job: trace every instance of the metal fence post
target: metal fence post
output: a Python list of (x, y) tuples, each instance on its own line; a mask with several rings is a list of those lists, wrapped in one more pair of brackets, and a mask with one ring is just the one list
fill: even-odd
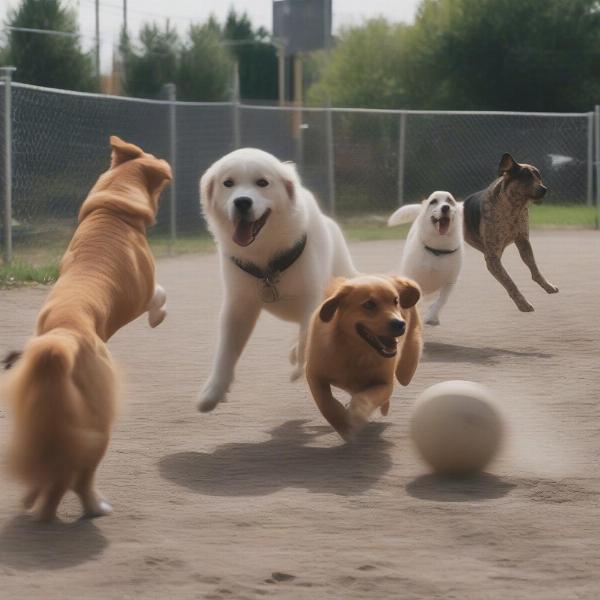
[(326, 122), (325, 125), (327, 160), (327, 186), (328, 192), (329, 214), (334, 217), (336, 210), (336, 200), (335, 177), (335, 155), (334, 142), (333, 125), (331, 105), (328, 103), (325, 113)]
[(405, 148), (406, 126), (406, 113), (402, 112), (400, 116), (399, 123), (398, 160), (398, 205), (401, 206), (404, 204), (404, 181), (405, 159)]
[(3, 222), (4, 226), (3, 239), (4, 253), (3, 251), (4, 262), (7, 266), (12, 260), (12, 164), (12, 93), (11, 85), (12, 81), (12, 73), (17, 69), (14, 67), (1, 67), (0, 71), (4, 84), (4, 199)]
[(588, 143), (587, 152), (587, 189), (586, 200), (587, 206), (593, 206), (593, 196), (594, 184), (593, 180), (594, 176), (594, 113), (590, 112), (588, 115), (588, 135), (587, 139)]
[(233, 140), (234, 150), (241, 148), (241, 135), (240, 92), (239, 62), (235, 61), (233, 74), (232, 97), (233, 123)]
[(600, 105), (595, 105), (595, 112), (594, 124), (595, 136), (595, 162), (596, 184), (596, 207), (597, 211), (596, 222), (596, 228), (600, 230)]
[(177, 150), (176, 141), (177, 137), (176, 108), (176, 86), (173, 82), (166, 84), (167, 95), (169, 103), (169, 159), (173, 175), (173, 178), (170, 184), (170, 211), (169, 215), (170, 235), (170, 241), (171, 251), (176, 241), (177, 235), (177, 217), (176, 194), (176, 183), (177, 179), (176, 172), (176, 156)]

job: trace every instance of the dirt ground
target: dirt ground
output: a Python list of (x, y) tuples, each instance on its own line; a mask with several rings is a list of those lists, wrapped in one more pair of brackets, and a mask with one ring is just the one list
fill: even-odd
[[(487, 273), (481, 255), (468, 248), (461, 283), (442, 315), (442, 326), (426, 329), (426, 351), (415, 380), (408, 388), (395, 390), (390, 415), (370, 425), (355, 445), (345, 446), (321, 419), (304, 383), (289, 384), (287, 355), (296, 329), (264, 314), (239, 365), (229, 401), (207, 416), (195, 412), (191, 403), (207, 374), (214, 349), (220, 288), (216, 255), (189, 256), (159, 261), (159, 279), (169, 293), (169, 318), (158, 330), (150, 330), (143, 318), (118, 333), (110, 345), (125, 370), (124, 409), (99, 477), (102, 490), (114, 505), (114, 515), (93, 521), (78, 521), (79, 507), (71, 496), (62, 505), (60, 524), (37, 526), (18, 515), (19, 488), (3, 479), (0, 500), (0, 597), (10, 599), (246, 598), (273, 597), (295, 599), (336, 598), (589, 600), (600, 598), (600, 425), (599, 402), (600, 380), (600, 235), (593, 231), (536, 232), (532, 241), (541, 269), (561, 292), (550, 297), (534, 284), (512, 249), (504, 261), (537, 312), (520, 314), (502, 289)], [(465, 481), (445, 481), (432, 476), (416, 456), (407, 433), (410, 410), (418, 393), (434, 382), (460, 378), (482, 382), (494, 389), (503, 406), (509, 430), (504, 450), (485, 475)], [(21, 289), (0, 292), (0, 351), (20, 347), (30, 331), (47, 289)], [(360, 270), (383, 271), (395, 267), (402, 242), (364, 242), (350, 247)], [(1, 412), (0, 440), (6, 439), (7, 419)]]

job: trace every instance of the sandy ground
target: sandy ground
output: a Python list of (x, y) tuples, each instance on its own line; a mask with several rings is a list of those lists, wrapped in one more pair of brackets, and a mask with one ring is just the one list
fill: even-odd
[[(505, 263), (537, 312), (521, 315), (498, 284), (486, 272), (481, 255), (469, 248), (461, 283), (442, 316), (442, 327), (426, 329), (426, 353), (413, 384), (395, 392), (390, 416), (370, 425), (356, 444), (346, 447), (321, 419), (303, 383), (289, 384), (287, 356), (295, 328), (264, 315), (240, 363), (229, 401), (207, 416), (195, 413), (190, 404), (208, 371), (214, 347), (220, 288), (215, 255), (162, 260), (158, 267), (160, 281), (169, 292), (169, 320), (153, 332), (142, 319), (118, 333), (110, 345), (124, 368), (127, 380), (123, 412), (98, 479), (115, 508), (113, 516), (93, 521), (78, 521), (79, 507), (71, 496), (62, 504), (62, 523), (41, 527), (18, 515), (19, 488), (3, 479), (0, 500), (0, 597), (36, 599), (95, 598), (338, 598), (590, 600), (600, 598), (599, 448), (600, 330), (600, 235), (594, 232), (535, 233), (533, 246), (544, 274), (562, 290), (550, 297), (533, 283), (513, 250), (507, 252)], [(457, 378), (472, 379), (492, 386), (503, 405), (510, 432), (503, 453), (484, 476), (461, 482), (440, 480), (430, 475), (415, 454), (406, 432), (410, 411), (418, 392), (437, 381)], [(0, 352), (22, 345), (47, 290), (21, 289), (0, 292)], [(365, 271), (393, 269), (401, 243), (371, 242), (351, 246), (358, 266)], [(0, 439), (6, 439), (7, 418), (0, 412)]]

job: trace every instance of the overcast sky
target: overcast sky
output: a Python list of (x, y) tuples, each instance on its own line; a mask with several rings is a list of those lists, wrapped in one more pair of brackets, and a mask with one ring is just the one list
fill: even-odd
[[(144, 22), (149, 21), (163, 22), (168, 18), (183, 33), (191, 22), (202, 22), (212, 13), (222, 21), (232, 5), (239, 12), (247, 12), (254, 24), (265, 26), (270, 32), (272, 25), (272, 0), (128, 0), (128, 23), (130, 32), (137, 33)], [(333, 25), (335, 31), (340, 25), (357, 24), (366, 18), (383, 15), (391, 20), (408, 22), (412, 21), (420, 0), (333, 0)], [(109, 69), (114, 45), (118, 43), (119, 33), (122, 23), (122, 0), (100, 0), (100, 24), (102, 64), (104, 72)], [(95, 0), (62, 0), (67, 4), (77, 9), (79, 13), (80, 26), (85, 49), (93, 47), (95, 31)], [(0, 0), (0, 18), (4, 24), (7, 9), (18, 6), (19, 0)]]

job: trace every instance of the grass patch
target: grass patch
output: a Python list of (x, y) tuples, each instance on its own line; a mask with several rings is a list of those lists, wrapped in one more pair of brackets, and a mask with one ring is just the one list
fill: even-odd
[(596, 227), (596, 221), (598, 213), (596, 207), (583, 205), (561, 205), (543, 204), (538, 206), (531, 206), (529, 210), (530, 226), (533, 228), (581, 228), (592, 229)]
[(27, 283), (51, 284), (58, 278), (58, 262), (54, 262), (43, 266), (35, 266), (21, 262), (14, 262), (10, 265), (6, 265), (0, 266), (0, 288), (6, 288)]
[(176, 240), (173, 242), (168, 234), (151, 234), (149, 237), (149, 242), (155, 257), (158, 258), (169, 256), (194, 253), (206, 253), (214, 251), (215, 246), (212, 238), (208, 232), (202, 232), (195, 234), (186, 234), (178, 235)]

